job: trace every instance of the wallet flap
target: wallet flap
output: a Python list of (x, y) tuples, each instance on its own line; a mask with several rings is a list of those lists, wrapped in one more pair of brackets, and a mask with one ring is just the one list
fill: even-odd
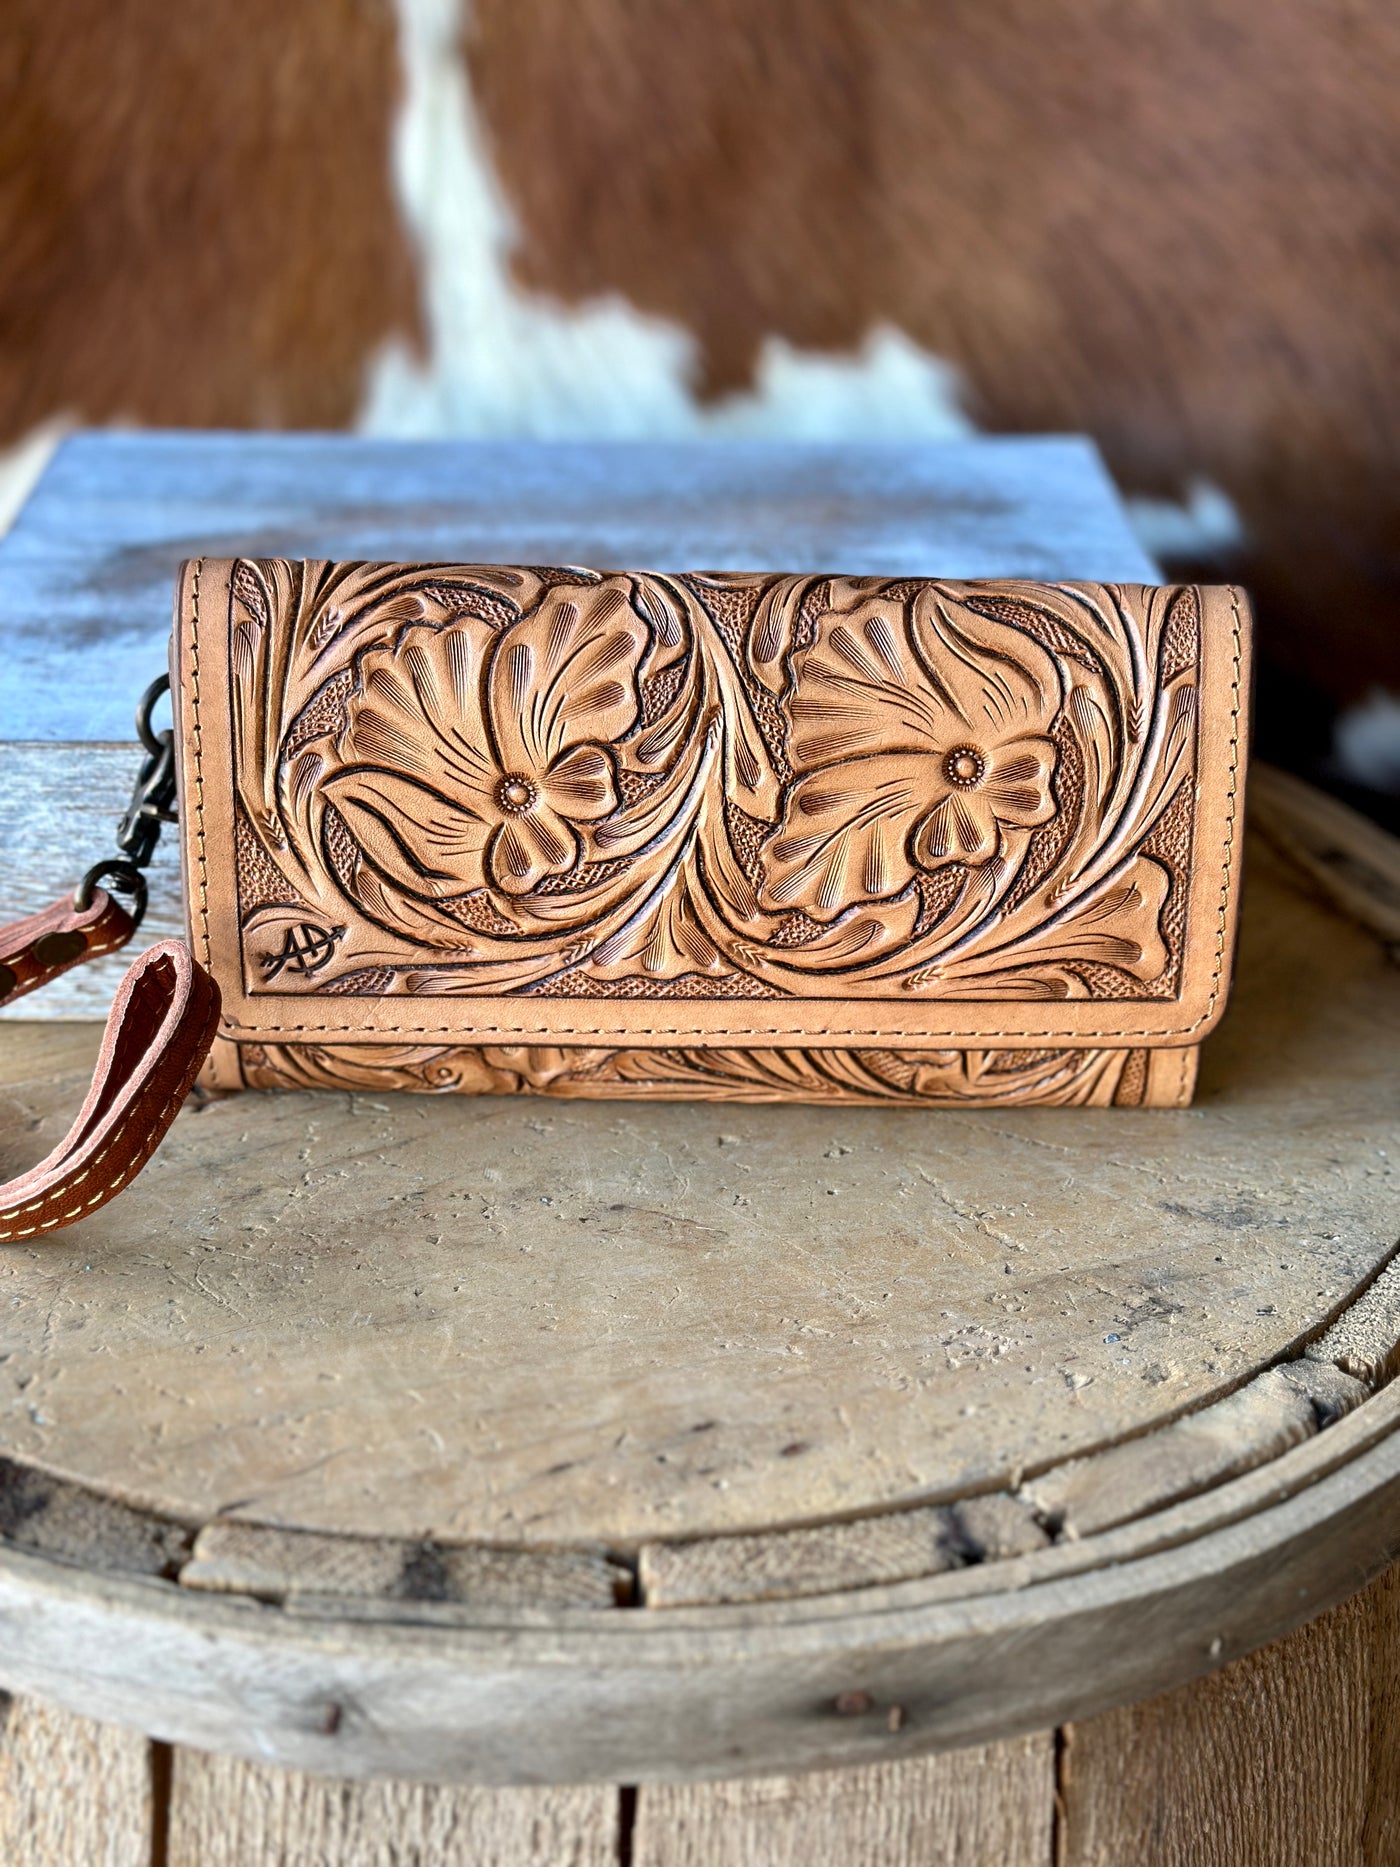
[(813, 575), (672, 575), (549, 568), (199, 560), (182, 573), (175, 658), (182, 719), (181, 819), (193, 943), (221, 987), (227, 1036), (282, 1042), (718, 1046), (1193, 1045), (1223, 1009), (1233, 944), (1249, 643), (1246, 602), (1235, 588), (955, 582)]

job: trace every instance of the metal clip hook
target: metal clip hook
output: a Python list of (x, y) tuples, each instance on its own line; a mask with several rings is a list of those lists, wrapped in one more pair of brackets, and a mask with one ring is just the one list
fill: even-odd
[(79, 912), (91, 905), (93, 891), (100, 880), (109, 880), (118, 891), (133, 896), (132, 920), (138, 927), (146, 909), (147, 883), (141, 870), (150, 862), (165, 824), (176, 822), (176, 782), (173, 728), (156, 732), (151, 721), (156, 706), (171, 684), (164, 674), (148, 687), (137, 706), (136, 730), (146, 753), (137, 775), (128, 807), (120, 820), (115, 841), (121, 856), (97, 863), (86, 872), (73, 895), (74, 906)]
[(137, 709), (136, 730), (148, 753), (140, 768), (127, 809), (115, 835), (118, 849), (135, 867), (143, 867), (150, 861), (159, 840), (163, 824), (176, 822), (174, 807), (176, 788), (173, 731), (170, 727), (157, 734), (150, 723), (156, 703), (169, 690), (169, 676), (161, 676), (146, 690)]

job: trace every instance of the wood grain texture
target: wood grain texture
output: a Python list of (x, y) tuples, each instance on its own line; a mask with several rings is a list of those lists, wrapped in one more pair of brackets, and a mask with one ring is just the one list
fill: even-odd
[(989, 1494), (946, 1506), (920, 1508), (802, 1529), (642, 1545), (639, 1560), (639, 1584), (648, 1607), (774, 1599), (876, 1585), (949, 1571), (965, 1563), (1005, 1559), (1044, 1546), (1048, 1540), (1029, 1501), (1006, 1494)]
[(632, 1858), (635, 1867), (811, 1867), (827, 1863), (877, 1867), (1051, 1867), (1054, 1796), (1054, 1743), (1049, 1733), (927, 1758), (842, 1771), (711, 1784), (647, 1785), (638, 1792)]
[(1143, 1515), (1274, 1458), (1317, 1430), (1317, 1416), (1310, 1398), (1298, 1381), (1271, 1369), (1226, 1398), (1149, 1434), (1084, 1458), (1057, 1465), (1027, 1486), (1024, 1494), (1046, 1518), (1073, 1536), (1087, 1535)]
[(1308, 1356), (1332, 1362), (1358, 1379), (1373, 1384), (1392, 1378), (1400, 1364), (1400, 1263), (1391, 1262), (1308, 1350)]
[(182, 1749), (174, 1754), (167, 1867), (359, 1867), (616, 1867), (619, 1796), (611, 1788), (467, 1789), (389, 1781), (354, 1784)]
[[(0, 920), (5, 924), (40, 910), (74, 885), (89, 865), (112, 851), (115, 827), (129, 799), (142, 753), (136, 743), (74, 746), (0, 743), (0, 766), (4, 780), (0, 822), (10, 840), (0, 890)], [(158, 846), (148, 872), (149, 907), (135, 940), (125, 948), (65, 973), (44, 990), (0, 1010), (0, 1026), (7, 1034), (12, 1024), (54, 1024), (56, 1045), (69, 1042), (62, 1029), (67, 1020), (104, 1020), (129, 962), (145, 945), (161, 939), (185, 937), (185, 919), (177, 840), (171, 835)], [(38, 1064), (44, 1074), (63, 1069), (62, 1052), (56, 1049)], [(7, 1037), (5, 1068), (12, 1070)]]
[(1255, 826), (1281, 856), (1299, 869), (1325, 897), (1396, 948), (1400, 948), (1400, 841), (1357, 812), (1287, 772), (1261, 761), (1252, 763), (1250, 775), (1250, 815)]
[(93, 1487), (75, 1485), (47, 1472), (0, 1458), (0, 1536), (16, 1546), (101, 1571), (174, 1577), (190, 1553), (194, 1528), (151, 1513), (137, 1511)]
[(1397, 1553), (1400, 1465), (1396, 1395), (1387, 1392), (1283, 1458), (1279, 1466), (1341, 1441), (1322, 1475), (1237, 1479), (1255, 1503), (1183, 1538), (1152, 1519), (1088, 1540), (969, 1570), (974, 1585), (950, 1596), (946, 1576), (792, 1602), (630, 1612), (481, 1613), (470, 1626), (288, 1615), (252, 1600), (191, 1592), (140, 1577), (101, 1576), (0, 1546), (0, 1620), (5, 1674), (14, 1686), (113, 1720), (136, 1720), (160, 1738), (327, 1774), (486, 1784), (682, 1780), (887, 1761), (1033, 1732), (1176, 1686), (1289, 1631), (1365, 1582)]
[(8, 1085), (42, 1076), (91, 1075), (101, 1044), (103, 1025), (92, 1020), (58, 1021), (60, 1020), (14, 1020), (6, 1024), (0, 1042), (0, 1085)]
[(328, 1536), (235, 1522), (217, 1522), (203, 1527), (179, 1576), (181, 1586), (277, 1599), (308, 1594), (323, 1597), (383, 1597), (386, 1601), (454, 1603), (483, 1609), (511, 1605), (533, 1609), (610, 1607), (631, 1595), (631, 1572), (607, 1560), (602, 1552), (468, 1548), (381, 1538)]
[[(803, 1156), (780, 1134), (753, 1156), (758, 1120), (697, 1137), (632, 1112), (610, 1140), (633, 1174), (627, 1229), (591, 1231), (559, 1197), (560, 1128), (526, 1126), (511, 1143), (489, 1104), (476, 1124), (443, 1128), (437, 1181), (415, 1180), (413, 1148), (434, 1106), (409, 1098), (310, 1103), (293, 1133), (287, 1100), (241, 1098), (189, 1117), (187, 1161), (129, 1232), (9, 1260), (12, 1396), (2, 1418), (123, 1506), (154, 1502), (182, 1447), (197, 1470), (242, 1401), (245, 1474), (267, 1483), (265, 1453), (285, 1433), (284, 1527), (352, 1529), (392, 1537), (395, 1471), (427, 1440), (437, 1499), (509, 1500), (509, 1538), (524, 1550), (558, 1547), (539, 1500), (563, 1496), (595, 1548), (609, 1521), (609, 1475), (693, 1525), (754, 1534), (955, 1501), (892, 1487), (889, 1422), (922, 1432), (898, 1451), (936, 1465), (1013, 1460), (1040, 1430), (1047, 1468), (1168, 1422), (1274, 1364), (1318, 1429), (1236, 1478), (1203, 1460), (1208, 1489), (1151, 1491), (1137, 1520), (1036, 1549), (834, 1593), (629, 1612), (355, 1598), (353, 1613), (322, 1591), (288, 1596), (296, 1612), (0, 1546), (0, 1621), (10, 1682), (186, 1742), (222, 1746), (333, 1774), (488, 1782), (722, 1776), (840, 1762), (877, 1764), (1077, 1718), (1213, 1670), (1344, 1596), (1396, 1552), (1400, 1393), (1392, 1384), (1355, 1407), (1357, 1381), (1317, 1355), (1331, 1325), (1393, 1251), (1398, 975), (1373, 937), (1300, 890), (1295, 872), (1256, 848), (1238, 1005), (1207, 1054), (1198, 1110), (1125, 1125), (968, 1119), (882, 1137), (929, 1174), (934, 1222), (962, 1246), (898, 1285), (894, 1308), (830, 1280), (889, 1245), (888, 1170), (865, 1136), (820, 1130)], [(646, 1351), (623, 1386), (629, 1426), (673, 1398), (693, 1354), (739, 1385), (735, 1403), (685, 1418), (682, 1433), (631, 1443), (579, 1404), (580, 1342), (615, 1385), (619, 1354)], [(426, 1280), (443, 1235), (432, 1202), (460, 1192), (475, 1157), (482, 1198)], [(822, 1436), (813, 1409), (756, 1413), (754, 1403), (796, 1398), (835, 1378), (845, 1431)], [(932, 1374), (910, 1333), (908, 1380), (887, 1390), (897, 1330), (944, 1325)], [(650, 1251), (656, 1263), (650, 1330), (616, 1323)], [(715, 1160), (741, 1199), (732, 1242), (703, 1191)], [(403, 1490), (400, 1540), (444, 1540), (420, 1481), (416, 1511)], [(824, 1216), (873, 1169), (870, 1229)], [(590, 1335), (541, 1328), (577, 1290), (596, 1306)], [(780, 1223), (766, 1227), (757, 1165), (792, 1178)], [(483, 1352), (513, 1325), (535, 1388)], [(147, 1463), (113, 1482), (146, 1393)], [(294, 1173), (227, 1197), (248, 1161), (294, 1163)], [(290, 1391), (276, 1381), (345, 1370), (370, 1342), (355, 1394), (316, 1378)], [(999, 1185), (1024, 1149), (1020, 1203), (987, 1200), (993, 1153)], [(684, 1303), (712, 1291), (729, 1306), (706, 1335)], [(326, 1472), (327, 1431), (351, 1407), (340, 1471)], [(603, 1451), (579, 1460), (557, 1431), (562, 1417)], [(397, 1441), (359, 1392), (403, 1406)], [(972, 1323), (1000, 1313), (1008, 1335), (995, 1353)], [(327, 1124), (344, 1119), (340, 1156), (317, 1156)], [(300, 1320), (296, 1342), (266, 1343), (276, 1317)], [(848, 1430), (856, 1407), (870, 1407), (868, 1448)], [(557, 1179), (545, 1186), (532, 1160), (548, 1142)], [(1084, 1239), (1087, 1193), (1109, 1240)], [(227, 1490), (245, 1518), (261, 1515), (254, 1492)], [(171, 1334), (171, 1299), (202, 1326)], [(372, 1196), (387, 1166), (401, 1201)], [(1243, 1163), (1234, 1184), (1218, 1176), (1231, 1148)], [(464, 1354), (443, 1359), (444, 1317)], [(754, 1324), (752, 1296), (782, 1305)], [(42, 1131), (5, 1139), (39, 1152)]]
[(130, 738), (135, 700), (165, 663), (175, 577), (182, 559), (238, 553), (306, 558), (723, 570), (784, 570), (898, 576), (1068, 578), (1154, 583), (1158, 573), (1130, 530), (1122, 505), (1092, 445), (1074, 437), (1000, 438), (939, 444), (677, 443), (383, 442), (330, 435), (80, 434), (63, 442), (0, 547), (0, 614), (6, 619), (7, 683), (0, 697), (0, 741), (121, 742)]
[(142, 1735), (59, 1709), (34, 1698), (0, 1694), (0, 1857), (11, 1867), (150, 1867), (153, 1814), (151, 1746)]
[(1400, 1570), (1391, 1570), (1352, 1599), (1281, 1641), (1195, 1684), (1066, 1730), (1061, 1769), (1061, 1867), (1259, 1867), (1390, 1867), (1400, 1856)]
[[(1, 1409), (0, 1454), (80, 1475), (183, 1521), (233, 1515), (292, 1528), (465, 1542), (612, 1545), (769, 1529), (952, 1499), (1114, 1443), (1212, 1400), (1321, 1331), (1390, 1252), (1400, 1231), (1400, 976), (1373, 938), (1309, 898), (1259, 849), (1249, 875), (1237, 992), (1228, 1020), (1206, 1049), (1200, 1102), (1192, 1111), (1028, 1111), (978, 1115), (581, 1104), (394, 1096), (239, 1096), (182, 1114), (150, 1168), (118, 1203), (46, 1245), (0, 1262)], [(33, 1161), (79, 1099), (73, 1080), (10, 1091), (0, 1156), (13, 1169)]]

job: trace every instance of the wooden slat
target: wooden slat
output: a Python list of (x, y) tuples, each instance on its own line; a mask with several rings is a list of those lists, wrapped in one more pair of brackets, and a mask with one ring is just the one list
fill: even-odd
[(849, 1522), (757, 1534), (643, 1545), (638, 1574), (644, 1599), (649, 1607), (780, 1599), (883, 1584), (935, 1574), (972, 1563), (1024, 1554), (1049, 1542), (1027, 1501), (1005, 1494), (991, 1494), (952, 1505), (918, 1508)]
[(638, 1793), (632, 1859), (638, 1867), (878, 1867), (1051, 1867), (1054, 1795), (1054, 1738), (1046, 1734), (921, 1759), (791, 1777), (643, 1787)]
[[(1086, 1536), (1145, 1515), (1274, 1459), (1318, 1430), (1319, 1412), (1307, 1387), (1312, 1364), (1303, 1359), (1287, 1372), (1271, 1369), (1226, 1398), (1136, 1440), (1051, 1468), (1026, 1487), (1026, 1493), (1045, 1517), (1071, 1536)], [(1320, 1380), (1328, 1401), (1335, 1410), (1339, 1371), (1327, 1364)], [(1365, 1395), (1361, 1383), (1352, 1381), (1357, 1401)]]
[(1393, 1867), (1400, 1858), (1400, 1569), (1393, 1569), (1359, 1594), (1294, 1634), (1211, 1677), (1162, 1697), (1067, 1728), (1061, 1764), (1060, 1867), (1353, 1867)]
[(1367, 1398), (1369, 1390), (1382, 1385), (1379, 1381), (1368, 1382), (1348, 1372), (1329, 1357), (1317, 1355), (1310, 1350), (1297, 1360), (1280, 1364), (1277, 1370), (1290, 1384), (1308, 1396), (1319, 1428), (1331, 1426), (1351, 1412)]
[(152, 1802), (151, 1746), (143, 1736), (51, 1707), (35, 1699), (0, 1694), (0, 1859), (9, 1867), (146, 1867), (151, 1860)]
[(28, 1466), (0, 1457), (0, 1537), (7, 1543), (96, 1571), (173, 1577), (189, 1553), (193, 1530), (156, 1514), (138, 1511), (89, 1487), (78, 1486)]
[(630, 1593), (631, 1573), (598, 1551), (512, 1550), (379, 1538), (340, 1537), (239, 1522), (214, 1522), (201, 1531), (179, 1578), (185, 1587), (281, 1599), (301, 1596), (379, 1598), (408, 1602), (459, 1603), (474, 1607), (611, 1608)]
[(526, 1789), (463, 1789), (389, 1781), (339, 1781), (179, 1748), (174, 1755), (166, 1867), (616, 1867), (619, 1793), (610, 1787)]

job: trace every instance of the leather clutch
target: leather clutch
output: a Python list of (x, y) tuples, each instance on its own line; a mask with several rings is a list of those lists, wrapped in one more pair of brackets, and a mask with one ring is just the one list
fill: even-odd
[(183, 568), (171, 656), (176, 727), (153, 731), (154, 685), (137, 716), (147, 755), (117, 841), (122, 855), (90, 868), (72, 897), (0, 932), (0, 998), (14, 998), (133, 936), (145, 904), (144, 866), (178, 795), (190, 942), (159, 942), (130, 967), (114, 1005), (89, 1096), (64, 1142), (0, 1193), (0, 1240), (29, 1240), (63, 1228), (120, 1192), (158, 1145), (200, 1069), (210, 1089), (323, 1087), (937, 1107), (1183, 1106), (1192, 1096), (1198, 1044), (1224, 1010), (1234, 944), (1249, 664), (1248, 608), (1238, 590), (795, 575), (669, 575), (560, 568), (202, 559)]
[(192, 947), (222, 992), (223, 1015), (204, 1079), (221, 1089), (313, 1086), (674, 1099), (796, 1100), (914, 1106), (1181, 1105), (1191, 1098), (1197, 1046), (1224, 1009), (1233, 949), (1249, 648), (1247, 605), (1234, 588), (969, 583), (812, 575), (670, 575), (549, 568), (200, 559), (183, 570), (174, 651), (182, 833)]

